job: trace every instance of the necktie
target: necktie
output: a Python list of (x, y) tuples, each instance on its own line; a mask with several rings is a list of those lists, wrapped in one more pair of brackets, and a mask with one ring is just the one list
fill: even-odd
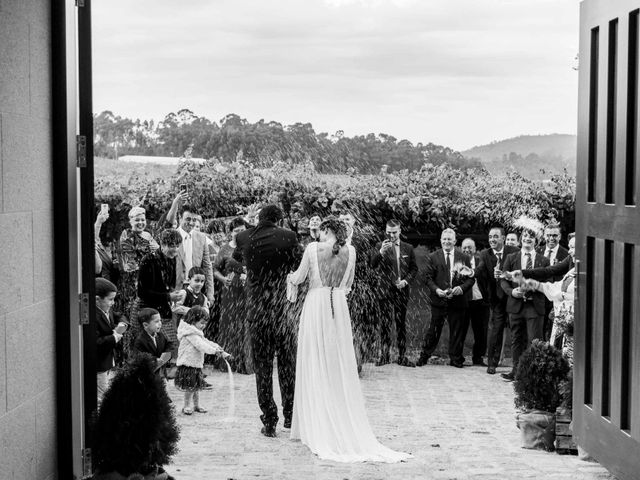
[(396, 266), (396, 276), (399, 280), (401, 278), (400, 273), (400, 252), (399, 245), (395, 243), (394, 248), (394, 254)]
[(451, 285), (451, 267), (450, 256), (450, 252), (447, 252), (446, 255), (446, 263), (449, 280), (449, 285)]
[(532, 269), (533, 267), (532, 259), (531, 257), (531, 253), (528, 252), (524, 254), (527, 258), (526, 263), (526, 269)]
[(549, 249), (548, 248), (545, 252), (545, 257), (550, 260), (551, 254), (551, 250)]
[(500, 268), (502, 267), (501, 262), (502, 264), (502, 253), (497, 253), (496, 255), (497, 259), (497, 263), (496, 265)]

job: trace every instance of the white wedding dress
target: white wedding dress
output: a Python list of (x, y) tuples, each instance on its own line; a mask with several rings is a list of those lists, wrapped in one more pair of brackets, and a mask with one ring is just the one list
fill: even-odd
[(314, 242), (308, 245), (298, 270), (288, 276), (288, 296), (291, 301), (295, 298), (296, 287), (309, 277), (309, 288), (302, 310), (298, 338), (294, 403), (291, 434), (291, 439), (299, 439), (321, 458), (341, 462), (397, 462), (409, 458), (410, 454), (394, 451), (379, 443), (373, 433), (367, 417), (356, 364), (351, 325), (346, 296), (353, 282), (356, 252), (353, 246), (343, 247), (337, 256), (332, 254), (330, 244)]

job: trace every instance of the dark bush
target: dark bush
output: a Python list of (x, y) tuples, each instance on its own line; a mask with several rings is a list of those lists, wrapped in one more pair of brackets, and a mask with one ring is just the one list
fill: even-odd
[(567, 359), (563, 357), (562, 352), (546, 342), (539, 340), (534, 340), (531, 345), (522, 355), (519, 360), (514, 382), (514, 388), (516, 396), (515, 401), (516, 407), (526, 410), (540, 410), (548, 412), (555, 412), (557, 407), (561, 405), (563, 398), (562, 392), (563, 382), (567, 381), (570, 369)]

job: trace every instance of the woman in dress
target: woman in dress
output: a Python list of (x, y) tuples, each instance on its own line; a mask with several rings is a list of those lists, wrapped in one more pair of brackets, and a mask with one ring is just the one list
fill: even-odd
[(320, 241), (308, 245), (298, 270), (288, 276), (289, 289), (288, 296), (290, 301), (295, 301), (296, 286), (309, 277), (309, 289), (304, 304), (299, 327), (293, 416), (291, 438), (299, 439), (321, 458), (341, 462), (361, 462), (365, 461), (396, 462), (409, 458), (409, 454), (393, 451), (378, 442), (369, 424), (357, 371), (350, 318), (346, 297), (354, 279), (355, 251), (354, 246), (346, 245), (347, 230), (345, 224), (334, 217), (328, 217), (320, 226)]
[(232, 220), (228, 227), (230, 241), (221, 248), (213, 264), (214, 272), (214, 278), (219, 282), (216, 290), (220, 290), (220, 319), (216, 342), (234, 356), (234, 369), (240, 373), (253, 373), (251, 361), (250, 346), (247, 335), (246, 314), (246, 302), (245, 281), (246, 275), (242, 264), (232, 258), (236, 247), (236, 236), (247, 228), (243, 218), (237, 217)]

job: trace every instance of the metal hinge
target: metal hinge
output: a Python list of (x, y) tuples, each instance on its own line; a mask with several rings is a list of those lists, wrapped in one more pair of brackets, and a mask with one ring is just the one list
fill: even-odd
[(83, 475), (83, 479), (87, 478), (91, 478), (93, 474), (92, 467), (92, 458), (91, 448), (84, 448), (82, 451)]
[(77, 135), (76, 140), (77, 167), (83, 168), (86, 167), (86, 136), (82, 135)]
[(85, 5), (85, 0), (76, 0), (75, 5), (76, 3), (76, 7), (84, 7)]
[(79, 296), (80, 318), (80, 325), (89, 325), (89, 294), (85, 293), (81, 293)]

